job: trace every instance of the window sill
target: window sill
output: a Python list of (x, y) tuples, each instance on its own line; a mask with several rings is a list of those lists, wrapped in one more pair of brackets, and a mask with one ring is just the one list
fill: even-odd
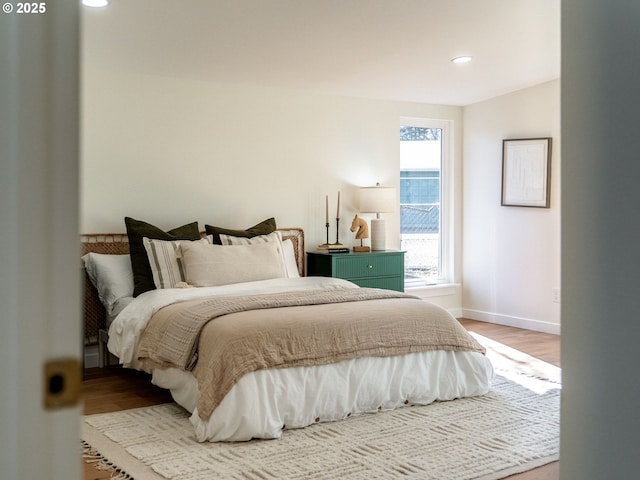
[(456, 283), (447, 283), (445, 284), (430, 285), (416, 286), (406, 286), (405, 291), (408, 293), (414, 294), (418, 296), (423, 297), (448, 296), (456, 294), (460, 284)]

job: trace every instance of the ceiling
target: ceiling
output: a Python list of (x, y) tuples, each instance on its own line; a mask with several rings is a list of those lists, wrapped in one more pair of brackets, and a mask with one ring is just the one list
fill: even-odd
[[(82, 8), (83, 68), (195, 79), (214, 82), (309, 90), (318, 93), (450, 105), (467, 105), (557, 78), (560, 74), (560, 0), (154, 0), (111, 0), (109, 7), (98, 9)], [(451, 62), (452, 57), (472, 54), (473, 62), (460, 65)]]

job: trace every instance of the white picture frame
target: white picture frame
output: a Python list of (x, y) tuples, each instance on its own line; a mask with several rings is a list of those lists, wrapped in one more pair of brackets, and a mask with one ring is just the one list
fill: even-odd
[(514, 206), (527, 207), (550, 208), (551, 149), (552, 137), (543, 137), (541, 138), (515, 139), (503, 139), (502, 185), (501, 200), (501, 206)]

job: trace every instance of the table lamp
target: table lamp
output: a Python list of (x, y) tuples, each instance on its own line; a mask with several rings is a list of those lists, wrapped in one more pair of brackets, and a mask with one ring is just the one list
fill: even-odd
[(389, 187), (381, 187), (378, 182), (375, 187), (364, 187), (360, 189), (360, 211), (363, 213), (376, 213), (376, 218), (371, 220), (371, 250), (386, 250), (386, 229), (385, 220), (380, 217), (380, 213), (391, 213), (395, 211), (396, 201), (396, 189)]

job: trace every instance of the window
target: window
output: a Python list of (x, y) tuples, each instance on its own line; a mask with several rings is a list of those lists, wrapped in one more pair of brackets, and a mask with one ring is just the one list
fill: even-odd
[(405, 251), (405, 283), (408, 287), (441, 283), (449, 281), (447, 251), (447, 204), (442, 200), (447, 198), (447, 171), (446, 167), (448, 158), (448, 122), (419, 119), (407, 119), (400, 123), (400, 234), (401, 249)]

